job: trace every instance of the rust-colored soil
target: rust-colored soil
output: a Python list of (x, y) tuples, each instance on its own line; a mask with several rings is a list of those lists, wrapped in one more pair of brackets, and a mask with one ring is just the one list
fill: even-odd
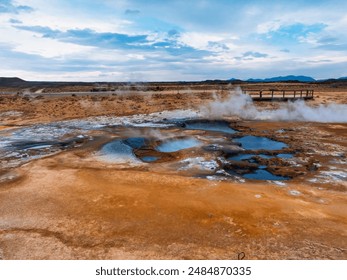
[[(297, 176), (283, 187), (267, 181), (249, 181), (243, 182), (210, 180), (191, 177), (174, 170), (166, 171), (164, 166), (156, 168), (130, 168), (93, 161), (90, 155), (92, 147), (67, 150), (56, 155), (35, 160), (17, 167), (0, 169), (0, 258), (7, 259), (236, 259), (239, 252), (244, 252), (247, 259), (347, 259), (347, 210), (346, 181), (313, 183), (309, 181), (320, 171), (328, 171), (330, 162), (335, 159), (334, 152), (347, 153), (347, 123), (333, 124), (285, 122), (239, 121), (235, 123), (241, 131), (252, 131), (254, 135), (273, 136), (278, 129), (285, 129), (286, 133), (279, 135), (276, 139), (286, 142), (297, 151), (299, 156), (307, 159), (307, 164), (300, 169)], [(0, 106), (1, 121), (0, 131), (32, 124), (102, 115), (118, 116), (197, 107), (213, 99), (211, 90), (197, 89), (178, 93), (177, 89), (154, 93), (136, 93), (120, 95), (90, 93), (79, 96), (43, 94), (40, 98), (33, 96), (29, 98), (13, 95), (1, 97)], [(314, 105), (334, 102), (347, 104), (347, 89), (340, 88), (336, 90), (323, 87), (315, 89), (319, 97), (308, 103)], [(279, 104), (259, 103), (259, 107), (275, 108)], [(319, 161), (319, 170), (310, 170), (310, 166)], [(292, 190), (299, 191), (300, 195), (290, 194)]]

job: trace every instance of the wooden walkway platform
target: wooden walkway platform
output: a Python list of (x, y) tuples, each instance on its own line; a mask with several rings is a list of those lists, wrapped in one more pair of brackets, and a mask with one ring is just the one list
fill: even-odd
[(275, 90), (269, 89), (271, 90), (243, 90), (243, 92), (251, 96), (254, 101), (284, 101), (301, 99), (306, 100), (313, 99), (314, 97), (314, 90)]

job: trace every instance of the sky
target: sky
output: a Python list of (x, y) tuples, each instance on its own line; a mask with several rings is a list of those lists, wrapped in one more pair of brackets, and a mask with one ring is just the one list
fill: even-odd
[(242, 79), (294, 75), (306, 75), (317, 79), (334, 78), (347, 76), (347, 1), (297, 0), (285, 1), (257, 0), (173, 0), (169, 1), (149, 0), (0, 0), (0, 76), (11, 77), (18, 77), (28, 80), (53, 81), (106, 81), (110, 82), (129, 81), (191, 81), (238, 78)]

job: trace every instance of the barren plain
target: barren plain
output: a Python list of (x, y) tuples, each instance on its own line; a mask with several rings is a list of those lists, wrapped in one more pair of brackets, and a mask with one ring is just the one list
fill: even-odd
[[(238, 93), (234, 85), (202, 84), (174, 84), (136, 85), (92, 93), (93, 86), (66, 86), (30, 89), (0, 88), (0, 103), (0, 259), (237, 259), (240, 252), (244, 252), (246, 259), (347, 259), (347, 247), (347, 123), (343, 121), (330, 121), (325, 109), (338, 115), (347, 114), (330, 108), (332, 104), (347, 105), (347, 85), (286, 83), (268, 84), (242, 84), (240, 89), (313, 89), (315, 98), (304, 103), (293, 103), (285, 112), (290, 114), (296, 107), (322, 109), (307, 114), (317, 114), (321, 121), (305, 119), (305, 114), (292, 117), (282, 116), (284, 102), (254, 102), (236, 113), (229, 109), (239, 105), (229, 98)], [(241, 139), (271, 140), (269, 147), (246, 148)], [(243, 115), (251, 105), (251, 114)], [(273, 148), (278, 142), (284, 144), (279, 148)]]

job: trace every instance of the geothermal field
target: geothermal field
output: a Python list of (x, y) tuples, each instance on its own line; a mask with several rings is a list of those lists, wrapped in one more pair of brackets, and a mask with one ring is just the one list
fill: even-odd
[[(247, 259), (347, 259), (347, 83), (249, 83), (235, 84), (206, 82), (202, 83), (154, 83), (91, 85), (39, 84), (26, 88), (9, 86), (0, 89), (0, 259), (237, 259), (241, 254)], [(282, 91), (297, 91), (296, 98), (253, 101), (249, 92), (273, 90)], [(313, 90), (313, 99), (302, 99), (302, 91)]]

